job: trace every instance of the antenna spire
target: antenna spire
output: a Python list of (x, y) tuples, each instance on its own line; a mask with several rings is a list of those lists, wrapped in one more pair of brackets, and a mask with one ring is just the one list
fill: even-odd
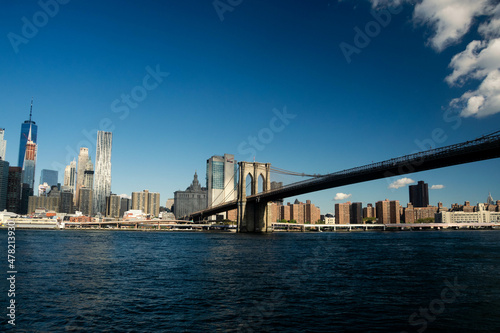
[(33, 96), (31, 100), (30, 113), (29, 120), (31, 124), (32, 112), (33, 98)]

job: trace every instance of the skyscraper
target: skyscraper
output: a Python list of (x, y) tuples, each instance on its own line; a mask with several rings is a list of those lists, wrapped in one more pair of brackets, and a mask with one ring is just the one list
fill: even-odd
[(83, 215), (88, 216), (92, 216), (93, 192), (93, 191), (94, 190), (83, 187), (79, 189), (79, 201), (78, 203), (79, 211), (81, 211)]
[(94, 182), (93, 205), (93, 214), (101, 213), (104, 216), (106, 212), (106, 197), (111, 195), (111, 162), (112, 140), (112, 133), (110, 132), (98, 131), (97, 136), (95, 165)]
[(207, 171), (208, 207), (214, 206), (225, 202), (235, 200), (238, 192), (236, 191), (238, 178), (236, 170), (237, 170), (237, 163), (234, 158), (234, 155), (228, 154), (224, 154), (224, 156), (212, 156), (207, 162)]
[(91, 189), (93, 188), (94, 170), (94, 169), (90, 156), (85, 166), (84, 175), (83, 186)]
[(7, 141), (3, 139), (5, 138), (4, 137), (5, 129), (0, 128), (0, 158), (1, 160), (5, 160), (6, 149), (6, 145)]
[(26, 143), (24, 160), (22, 166), (22, 183), (27, 184), (33, 191), (34, 187), (34, 182), (36, 162), (37, 147), (36, 143), (32, 141), (31, 130), (28, 133), (28, 139)]
[(7, 208), (7, 194), (8, 186), (9, 166), (9, 162), (5, 161), (3, 160), (4, 159), (0, 160), (0, 211), (2, 211)]
[(49, 188), (52, 186), (56, 185), (57, 187), (58, 181), (58, 171), (54, 170), (42, 169), (39, 183), (40, 185), (46, 183), (48, 184)]
[(25, 156), (26, 145), (28, 141), (28, 136), (31, 131), (31, 141), (36, 144), (37, 142), (37, 127), (36, 123), (32, 119), (32, 112), (33, 98), (31, 101), (29, 120), (24, 121), (24, 122), (21, 126), (20, 142), (19, 149), (18, 166), (23, 167), (23, 164)]
[(7, 211), (15, 213), (19, 213), (20, 211), (21, 190), (22, 168), (20, 167), (9, 167), (9, 174), (7, 196)]
[(74, 199), (76, 204), (77, 203), (79, 202), (79, 190), (82, 186), (83, 188), (84, 174), (85, 168), (88, 161), (88, 148), (84, 147), (81, 147), (79, 152), (76, 179), (76, 195)]
[(417, 185), (410, 185), (409, 188), (409, 202), (413, 204), (414, 207), (426, 207), (429, 205), (429, 201), (428, 184), (423, 181), (419, 181)]
[(68, 165), (67, 165), (65, 169), (64, 180), (63, 186), (69, 189), (70, 189), (70, 191), (74, 193), (75, 189), (76, 177), (76, 161), (74, 160)]

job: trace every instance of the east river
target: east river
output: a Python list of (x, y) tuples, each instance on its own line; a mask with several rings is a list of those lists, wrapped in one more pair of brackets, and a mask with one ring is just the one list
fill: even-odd
[[(276, 233), (264, 235), (222, 233), (64, 230), (60, 231), (17, 230), (15, 237), (15, 297), (8, 296), (10, 286), (7, 252), (7, 230), (0, 230), (2, 257), (0, 268), (3, 277), (0, 284), (2, 316), (0, 331), (34, 332), (263, 332), (500, 332), (500, 231), (438, 231), (303, 233)], [(8, 307), (11, 299), (15, 299), (15, 326), (9, 324)]]

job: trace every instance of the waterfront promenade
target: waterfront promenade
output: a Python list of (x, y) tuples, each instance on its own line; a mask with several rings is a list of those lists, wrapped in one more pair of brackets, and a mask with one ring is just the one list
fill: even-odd
[[(96, 229), (119, 230), (150, 230), (173, 231), (236, 231), (236, 224), (218, 224), (213, 222), (195, 223), (189, 221), (141, 220), (109, 221), (89, 222), (58, 222), (57, 220), (43, 219), (9, 219), (1, 224), (0, 228), (6, 228), (7, 223), (15, 223), (16, 228), (23, 229)], [(380, 231), (391, 230), (429, 230), (452, 229), (500, 229), (500, 223), (421, 223), (407, 224), (403, 223), (391, 224), (302, 224), (296, 223), (274, 222), (271, 229), (276, 232), (303, 232), (314, 231), (318, 232), (339, 231), (363, 231), (376, 230)]]

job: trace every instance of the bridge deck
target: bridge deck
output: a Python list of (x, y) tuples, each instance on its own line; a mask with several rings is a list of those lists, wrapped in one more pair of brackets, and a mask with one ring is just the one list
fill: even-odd
[[(434, 169), (500, 157), (500, 134), (495, 133), (474, 140), (439, 148), (433, 149), (412, 154), (333, 173), (320, 177), (291, 184), (278, 189), (270, 190), (246, 197), (247, 201), (267, 202), (331, 188), (389, 177)], [(237, 199), (215, 207), (192, 213), (188, 218), (198, 219), (237, 208)]]

